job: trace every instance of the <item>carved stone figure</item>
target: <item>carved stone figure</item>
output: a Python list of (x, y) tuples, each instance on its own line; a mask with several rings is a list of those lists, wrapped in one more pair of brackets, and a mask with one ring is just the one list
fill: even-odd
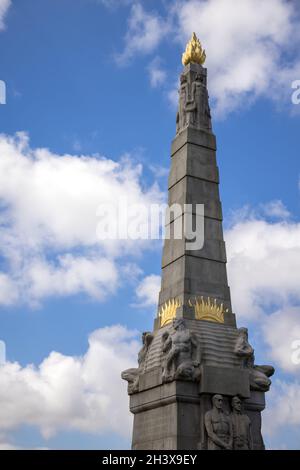
[(197, 123), (200, 127), (200, 108), (202, 100), (202, 91), (203, 87), (202, 80), (200, 74), (197, 74), (194, 81), (191, 86), (191, 99), (187, 101), (185, 109), (187, 114), (187, 122), (193, 126), (197, 128)]
[(142, 335), (142, 341), (143, 345), (141, 349), (138, 354), (138, 368), (134, 368), (128, 369), (122, 372), (121, 377), (128, 382), (128, 393), (131, 394), (138, 392), (139, 386), (139, 380), (140, 374), (144, 372), (145, 366), (145, 362), (148, 351), (154, 337), (152, 333), (148, 332), (144, 332)]
[(207, 129), (211, 129), (211, 118), (208, 97), (207, 89), (203, 82), (203, 76), (197, 72), (195, 79), (192, 83), (191, 88), (191, 99), (187, 100), (185, 108), (187, 124), (188, 124), (198, 129), (204, 128)]
[(255, 365), (255, 357), (254, 355), (248, 359), (248, 367), (250, 371), (250, 387), (252, 390), (265, 392), (269, 390), (272, 382), (269, 378), (274, 374), (275, 370), (273, 366), (267, 365)]
[(187, 78), (183, 73), (180, 77), (179, 99), (179, 108), (176, 119), (176, 131), (177, 133), (186, 126), (186, 112), (185, 110), (186, 104), (188, 97), (188, 87)]
[(250, 419), (247, 415), (242, 413), (242, 403), (241, 399), (237, 396), (232, 398), (232, 411), (231, 418), (232, 422), (233, 438), (233, 450), (252, 450), (253, 447), (251, 429), (251, 423)]
[(232, 423), (230, 417), (224, 412), (223, 407), (223, 395), (214, 395), (212, 399), (213, 408), (205, 413), (205, 428), (207, 433), (208, 439), (208, 444), (207, 446), (208, 450), (231, 450), (233, 445), (233, 434)]
[(163, 382), (169, 382), (176, 379), (185, 380), (196, 381), (200, 379), (200, 372), (201, 352), (199, 344), (195, 334), (191, 333), (186, 327), (183, 319), (177, 319), (173, 321), (173, 329), (165, 332), (162, 337), (162, 352), (164, 356), (164, 362), (162, 374), (162, 378)]
[(248, 341), (248, 329), (243, 327), (238, 329), (238, 338), (236, 342), (234, 351), (237, 356), (247, 358), (251, 357), (254, 353), (254, 350)]
[(248, 332), (247, 328), (239, 328), (239, 335), (234, 350), (236, 355), (244, 359), (243, 364), (245, 368), (249, 369), (250, 377), (250, 386), (251, 390), (267, 392), (269, 390), (271, 383), (270, 377), (274, 374), (275, 370), (272, 366), (268, 365), (255, 365), (255, 361), (254, 350), (248, 341)]

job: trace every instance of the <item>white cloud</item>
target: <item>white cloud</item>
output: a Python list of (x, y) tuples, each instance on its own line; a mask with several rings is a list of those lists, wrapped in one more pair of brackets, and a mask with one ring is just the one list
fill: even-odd
[(225, 234), (228, 259), (228, 274), (232, 292), (233, 306), (240, 319), (255, 320), (264, 314), (265, 310), (275, 305), (275, 310), (280, 306), (288, 304), (292, 300), (300, 302), (299, 280), (300, 264), (300, 224), (293, 222), (283, 222), (271, 223), (264, 220), (249, 219), (238, 222)]
[(238, 2), (234, 0), (191, 0), (186, 2), (178, 2), (174, 10), (179, 23), (178, 36), (183, 45), (194, 30), (197, 33), (207, 52), (207, 64), (209, 71), (209, 84), (210, 92), (216, 103), (216, 111), (223, 113), (238, 107), (247, 106), (249, 102), (259, 96), (264, 95), (277, 100), (278, 92), (284, 86), (290, 95), (291, 78), (295, 70), (300, 69), (300, 58), (294, 59), (290, 66), (285, 59), (288, 50), (292, 51), (295, 40), (299, 45), (299, 18), (295, 4), (286, 0), (272, 0), (264, 3), (259, 0), (242, 0)]
[(300, 305), (297, 307), (288, 306), (264, 318), (261, 325), (263, 333), (264, 340), (269, 348), (269, 357), (279, 366), (284, 370), (298, 375), (300, 371), (300, 366), (297, 362), (293, 361), (293, 354), (297, 351), (292, 347), (294, 342), (300, 342)]
[(117, 63), (121, 65), (127, 64), (135, 55), (145, 54), (149, 54), (158, 46), (164, 36), (165, 37), (168, 33), (170, 28), (169, 27), (168, 21), (163, 19), (155, 12), (146, 12), (142, 5), (136, 2), (132, 7), (128, 22), (128, 29), (124, 40), (125, 44), (124, 51), (120, 54), (116, 56)]
[[(98, 155), (93, 156), (57, 155), (46, 149), (31, 149), (26, 134), (20, 133), (12, 137), (0, 135), (0, 253), (2, 259), (0, 277), (0, 303), (8, 305), (18, 301), (37, 302), (45, 296), (54, 295), (70, 295), (82, 292), (97, 299), (102, 299), (117, 287), (122, 264), (118, 259), (129, 254), (138, 254), (139, 248), (148, 246), (149, 241), (139, 242), (129, 239), (118, 240), (98, 240), (96, 231), (99, 220), (96, 215), (99, 205), (115, 204), (117, 208), (119, 201), (127, 201), (128, 205), (142, 204), (146, 209), (153, 203), (163, 202), (163, 196), (156, 185), (145, 188), (140, 181), (142, 168), (139, 164), (133, 165), (128, 156), (118, 163)], [(129, 216), (123, 217), (117, 220), (125, 228)]]
[(0, 450), (21, 450), (21, 448), (10, 443), (6, 442), (1, 442), (0, 445)]
[(113, 432), (126, 437), (130, 435), (131, 419), (128, 409), (127, 385), (120, 377), (121, 371), (136, 365), (137, 353), (140, 345), (136, 338), (137, 332), (130, 331), (119, 325), (95, 330), (89, 337), (89, 347), (84, 356), (75, 357), (63, 355), (57, 352), (53, 352), (37, 367), (30, 365), (22, 367), (17, 363), (7, 363), (0, 367), (0, 431), (2, 435), (18, 427), (23, 424), (36, 426), (46, 438), (53, 435), (61, 430), (74, 430), (93, 433), (106, 433)]
[(284, 204), (281, 200), (274, 200), (267, 202), (258, 204), (255, 208), (250, 205), (245, 205), (240, 208), (235, 210), (231, 212), (230, 219), (232, 226), (241, 222), (252, 221), (266, 221), (270, 222), (281, 221), (289, 222), (292, 218), (292, 215)]
[[(299, 428), (300, 420), (299, 404), (300, 398), (300, 385), (298, 380), (300, 367), (299, 360), (300, 355), (298, 350), (300, 338), (300, 293), (299, 289), (300, 255), (300, 224), (292, 221), (290, 214), (280, 201), (273, 201), (268, 204), (261, 204), (257, 211), (246, 208), (238, 213), (234, 219), (234, 224), (225, 234), (228, 258), (228, 275), (232, 293), (233, 306), (239, 323), (251, 324), (251, 330), (260, 336), (260, 353), (264, 350), (264, 361), (275, 366), (276, 374), (267, 397), (267, 405), (263, 418), (263, 434), (268, 436), (271, 446), (273, 437), (282, 431), (284, 425), (291, 432)], [(275, 378), (279, 376), (282, 371), (290, 377), (289, 381), (281, 381)], [(263, 219), (263, 213), (270, 219), (282, 218), (287, 219), (274, 222)]]
[(272, 437), (277, 432), (278, 432), (285, 426), (292, 426), (299, 427), (300, 423), (300, 409), (299, 405), (300, 399), (300, 384), (298, 381), (292, 382), (287, 382), (276, 380), (272, 385), (270, 392), (268, 394), (268, 406), (264, 412), (263, 427), (263, 433)]
[(6, 27), (5, 26), (4, 20), (8, 10), (12, 3), (11, 0), (0, 0), (0, 30), (2, 30)]
[(179, 84), (178, 80), (177, 80), (173, 87), (169, 90), (167, 96), (171, 106), (175, 108), (178, 106), (178, 92)]
[[(254, 325), (258, 334), (267, 359), (278, 368), (290, 374), (299, 375), (300, 365), (294, 362), (292, 357), (294, 352), (293, 343), (300, 340), (300, 292), (299, 288), (300, 256), (300, 223), (294, 222), (290, 219), (290, 213), (278, 200), (276, 204), (272, 203), (259, 206), (258, 214), (249, 208), (239, 212), (240, 222), (235, 216), (233, 225), (225, 234), (228, 259), (228, 276), (232, 294), (233, 307), (239, 321)], [(273, 222), (261, 218), (260, 211), (269, 208), (266, 212), (272, 218), (278, 216), (286, 216), (288, 220)]]
[(86, 257), (76, 257), (70, 254), (58, 258), (58, 265), (52, 265), (51, 262), (46, 262), (42, 260), (34, 260), (27, 270), (26, 275), (27, 293), (29, 290), (33, 299), (36, 300), (50, 296), (72, 295), (77, 294), (82, 292), (97, 300), (102, 300), (109, 292), (113, 292), (118, 280), (118, 273), (116, 265), (111, 261), (105, 258), (99, 259), (89, 259)]
[(161, 277), (157, 275), (149, 275), (144, 278), (139, 284), (136, 289), (136, 294), (138, 301), (137, 306), (142, 307), (152, 307), (157, 306), (158, 302), (158, 295), (160, 290), (161, 282)]
[(169, 174), (169, 168), (159, 165), (150, 164), (149, 167), (150, 170), (157, 179), (163, 178), (167, 178)]
[[(154, 11), (148, 12), (138, 3), (133, 5), (129, 19), (124, 51), (118, 58), (120, 63), (126, 63), (136, 55), (148, 54), (156, 50), (164, 39), (179, 41), (183, 50), (193, 31), (197, 33), (207, 52), (207, 65), (209, 73), (209, 89), (216, 115), (222, 116), (234, 109), (247, 107), (259, 97), (266, 97), (280, 104), (291, 103), (291, 83), (300, 77), (300, 58), (299, 54), (300, 38), (299, 28), (300, 18), (297, 4), (288, 0), (271, 0), (264, 2), (256, 0), (176, 0), (168, 9), (165, 17)], [(171, 89), (169, 96), (172, 102), (177, 103), (177, 94)], [(178, 65), (182, 58), (178, 55)]]
[(161, 85), (165, 82), (167, 76), (166, 72), (162, 67), (161, 60), (157, 55), (151, 62), (148, 67), (148, 70), (150, 78), (150, 83), (153, 88), (155, 88)]
[(0, 305), (10, 305), (14, 303), (17, 299), (17, 295), (15, 291), (14, 284), (10, 277), (4, 273), (0, 273)]
[(275, 200), (268, 203), (264, 204), (261, 205), (261, 209), (262, 209), (266, 216), (275, 218), (280, 219), (288, 219), (291, 215), (290, 213), (283, 203), (279, 200)]

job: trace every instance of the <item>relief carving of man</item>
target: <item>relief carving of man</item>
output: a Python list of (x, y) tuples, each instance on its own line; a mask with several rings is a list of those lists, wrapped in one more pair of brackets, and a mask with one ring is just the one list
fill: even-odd
[(201, 353), (198, 341), (196, 337), (185, 325), (184, 319), (177, 319), (173, 321), (173, 330), (165, 332), (162, 338), (162, 351), (164, 355), (164, 363), (162, 375), (163, 382), (168, 382), (175, 379), (188, 380), (199, 380), (200, 376), (200, 371)]
[(218, 394), (213, 396), (212, 400), (213, 408), (205, 414), (205, 428), (207, 433), (208, 439), (208, 450), (231, 450), (233, 445), (233, 434), (232, 423), (230, 417), (224, 412), (223, 407), (223, 396)]
[(186, 106), (185, 108), (187, 116), (187, 123), (199, 129), (202, 128), (211, 129), (211, 118), (207, 90), (203, 82), (203, 78), (201, 74), (197, 73), (191, 87), (191, 99), (186, 102)]
[(232, 398), (232, 412), (231, 416), (233, 432), (233, 450), (252, 450), (253, 447), (251, 431), (251, 423), (250, 419), (247, 415), (242, 413), (242, 403), (241, 399), (237, 396)]

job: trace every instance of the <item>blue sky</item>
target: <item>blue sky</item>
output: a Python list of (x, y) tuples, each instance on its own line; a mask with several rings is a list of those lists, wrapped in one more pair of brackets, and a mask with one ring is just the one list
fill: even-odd
[[(118, 372), (135, 362), (140, 331), (152, 329), (160, 272), (161, 242), (130, 242), (98, 243), (95, 238), (97, 204), (127, 195), (134, 202), (151, 203), (165, 201), (170, 144), (175, 135), (176, 89), (184, 46), (192, 31), (196, 31), (206, 49), (214, 132), (217, 136), (225, 233), (228, 253), (228, 269), (234, 309), (240, 326), (248, 326), (258, 361), (273, 363), (277, 370), (272, 392), (267, 396), (270, 408), (265, 413), (265, 439), (269, 448), (300, 448), (300, 416), (296, 401), (300, 398), (299, 366), (291, 362), (291, 343), (300, 338), (299, 305), (300, 232), (299, 215), (299, 106), (292, 103), (292, 81), (300, 80), (299, 31), (299, 13), (296, 1), (270, 0), (262, 4), (256, 0), (242, 0), (237, 8), (233, 0), (142, 1), (60, 0), (0, 0), (0, 80), (5, 81), (7, 89), (6, 105), (0, 105), (0, 224), (0, 335), (7, 348), (7, 363), (1, 372), (0, 447), (98, 448), (127, 448), (130, 442), (130, 425), (125, 384), (120, 381)], [(111, 405), (116, 408), (113, 417), (109, 412)]]

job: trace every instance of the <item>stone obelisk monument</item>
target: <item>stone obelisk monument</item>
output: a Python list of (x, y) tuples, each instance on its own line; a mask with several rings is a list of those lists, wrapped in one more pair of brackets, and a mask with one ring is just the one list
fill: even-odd
[[(219, 194), (219, 174), (216, 159), (216, 140), (212, 128), (207, 86), (207, 70), (203, 66), (206, 56), (200, 42), (194, 33), (182, 58), (184, 68), (180, 77), (179, 102), (176, 124), (176, 136), (172, 143), (168, 194), (170, 207), (181, 207), (181, 214), (171, 213), (166, 229), (172, 235), (165, 241), (162, 259), (162, 281), (158, 304), (158, 312), (153, 331), (143, 333), (143, 345), (138, 357), (138, 367), (122, 372), (122, 378), (128, 381), (128, 391), (130, 398), (130, 410), (134, 415), (132, 449), (179, 450), (208, 449), (265, 449), (261, 432), (261, 413), (265, 407), (265, 392), (269, 390), (271, 382), (269, 378), (274, 372), (273, 366), (257, 366), (254, 361), (254, 351), (248, 341), (248, 332), (246, 328), (237, 328), (235, 316), (232, 309), (226, 269), (226, 253), (222, 227), (222, 209)], [(184, 235), (185, 220), (201, 218), (204, 223), (204, 244), (198, 247), (188, 243), (186, 237), (173, 236), (180, 221)], [(204, 206), (204, 214), (196, 208)]]

